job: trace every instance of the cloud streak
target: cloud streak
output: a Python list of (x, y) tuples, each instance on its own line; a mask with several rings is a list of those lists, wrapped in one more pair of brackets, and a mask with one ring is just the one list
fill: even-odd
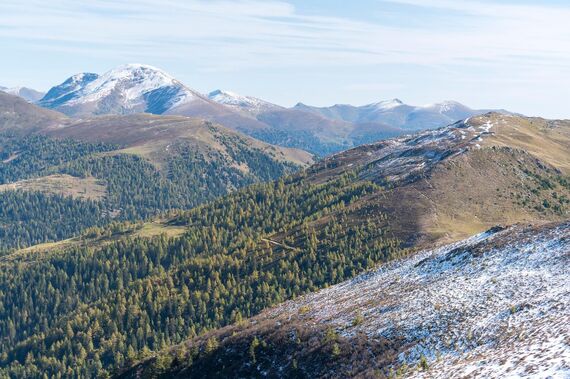
[[(103, 54), (120, 55), (125, 57), (156, 54), (175, 59), (189, 59), (207, 70), (235, 70), (243, 67), (329, 65), (366, 65), (394, 63), (419, 64), (496, 64), (514, 62), (526, 65), (568, 65), (570, 60), (570, 37), (566, 22), (570, 17), (570, 8), (509, 5), (492, 5), (469, 1), (393, 0), (388, 3), (455, 10), (469, 15), (462, 28), (451, 33), (446, 29), (420, 30), (402, 25), (398, 27), (342, 18), (299, 14), (290, 3), (267, 1), (174, 1), (158, 2), (146, 0), (132, 1), (20, 1), (4, 0), (0, 6), (0, 38), (40, 43), (57, 48), (73, 49), (75, 45), (78, 53), (91, 46)], [(521, 59), (520, 55), (528, 55), (529, 59)]]

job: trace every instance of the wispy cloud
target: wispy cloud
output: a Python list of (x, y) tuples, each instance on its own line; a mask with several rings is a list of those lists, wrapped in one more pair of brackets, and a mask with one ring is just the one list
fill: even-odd
[[(325, 65), (361, 65), (395, 63), (432, 64), (497, 64), (503, 62), (517, 62), (527, 65), (570, 64), (570, 34), (566, 24), (570, 16), (570, 8), (492, 4), (468, 1), (428, 0), (390, 0), (391, 3), (456, 10), (474, 16), (465, 20), (464, 28), (450, 32), (444, 29), (424, 30), (407, 27), (404, 19), (401, 26), (391, 26), (339, 17), (329, 17), (300, 14), (291, 4), (272, 1), (96, 1), (24, 1), (4, 0), (0, 6), (0, 38), (39, 44), (55, 50), (76, 49), (79, 54), (93, 47), (99, 54), (118, 55), (128, 58), (153, 54), (176, 59), (189, 59), (209, 70), (235, 70), (243, 67)], [(529, 59), (520, 59), (521, 54), (528, 55)]]

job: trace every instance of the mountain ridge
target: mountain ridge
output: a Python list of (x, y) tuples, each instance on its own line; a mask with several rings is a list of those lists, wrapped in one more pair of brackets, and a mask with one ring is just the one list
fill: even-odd
[(94, 115), (129, 114), (144, 112), (162, 115), (178, 115), (204, 118), (272, 144), (302, 149), (318, 155), (323, 156), (362, 144), (419, 130), (441, 127), (459, 120), (487, 112), (483, 110), (474, 110), (456, 102), (450, 101), (419, 107), (405, 104), (399, 99), (378, 102), (358, 107), (350, 105), (338, 105), (320, 108), (308, 106), (300, 103), (290, 109), (257, 98), (219, 89), (204, 95), (186, 86), (172, 76), (157, 68), (142, 64), (128, 64), (113, 69), (100, 76), (96, 74), (77, 74), (50, 90), (38, 104), (48, 108), (55, 109), (74, 117), (86, 117)]

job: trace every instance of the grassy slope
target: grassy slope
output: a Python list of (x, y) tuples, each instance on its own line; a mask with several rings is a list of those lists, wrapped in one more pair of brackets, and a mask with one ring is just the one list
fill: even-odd
[(81, 199), (100, 200), (105, 196), (106, 190), (105, 182), (92, 177), (80, 178), (64, 174), (54, 174), (38, 178), (26, 179), (11, 183), (0, 185), (0, 192), (5, 191), (13, 191), (17, 190), (30, 191), (37, 191), (52, 194), (58, 194), (64, 196), (70, 196), (74, 198)]
[[(427, 163), (423, 172), (400, 184), (388, 183), (388, 191), (360, 200), (354, 207), (353, 217), (356, 222), (371, 213), (379, 211), (390, 215), (391, 230), (399, 237), (413, 245), (454, 241), (485, 230), (494, 225), (536, 220), (560, 220), (570, 216), (570, 208), (565, 200), (570, 197), (570, 188), (559, 183), (555, 178), (567, 178), (570, 174), (570, 122), (544, 120), (492, 114), (472, 118), (468, 123), (476, 128), (490, 122), (495, 126), (479, 140), (460, 139), (457, 145), (451, 145), (448, 151), (463, 151), (432, 165)], [(341, 153), (313, 167), (310, 180), (320, 183), (351, 169), (358, 168), (367, 179), (378, 180), (382, 171), (376, 170), (385, 162), (377, 163), (370, 159), (391, 144), (382, 143), (367, 145)], [(545, 200), (550, 204), (558, 204), (560, 209), (547, 208), (543, 206)], [(552, 188), (545, 184), (541, 180), (548, 180)]]
[(10, 253), (0, 257), (0, 265), (16, 259), (34, 260), (46, 253), (63, 251), (85, 247), (100, 248), (111, 243), (138, 237), (145, 238), (152, 238), (157, 236), (164, 235), (170, 238), (175, 238), (183, 234), (187, 229), (186, 227), (172, 224), (169, 219), (157, 219), (153, 221), (129, 224), (121, 224), (121, 229), (113, 231), (113, 227), (102, 229), (94, 228), (86, 230), (82, 235), (60, 241), (43, 243), (12, 251)]
[(11, 129), (18, 132), (24, 132), (37, 131), (49, 128), (53, 128), (70, 123), (70, 120), (64, 115), (60, 113), (32, 105), (20, 97), (11, 95), (0, 91), (0, 131)]
[(141, 155), (153, 161), (160, 163), (168, 153), (169, 145), (182, 141), (186, 141), (201, 150), (211, 149), (225, 153), (225, 146), (220, 142), (220, 138), (228, 138), (241, 141), (251, 147), (265, 152), (280, 161), (303, 165), (313, 162), (311, 155), (303, 151), (296, 149), (284, 148), (267, 144), (218, 125), (198, 119), (178, 116), (159, 116), (147, 114), (137, 114), (126, 116), (104, 116), (78, 122), (69, 127), (48, 132), (49, 136), (61, 138), (70, 138), (93, 142), (102, 142), (121, 145), (125, 147), (119, 152)]

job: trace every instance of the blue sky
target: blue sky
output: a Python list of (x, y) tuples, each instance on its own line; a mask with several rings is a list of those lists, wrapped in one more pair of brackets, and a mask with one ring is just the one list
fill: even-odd
[(299, 101), (314, 105), (341, 103), (363, 104), (397, 97), (410, 104), (423, 104), (452, 99), (476, 108), (504, 108), (526, 114), (570, 119), (570, 2), (559, 0), (530, 1), (526, 0), (491, 1), (487, 0), (369, 0), (356, 1), (322, 0), (288, 1), (254, 0), (243, 1), (143, 0), (1, 0), (0, 5), (0, 85), (9, 86), (23, 85), (44, 90), (78, 72), (104, 72), (123, 63), (146, 63), (163, 69), (194, 89), (205, 92), (218, 88), (255, 96), (284, 105), (292, 105)]

